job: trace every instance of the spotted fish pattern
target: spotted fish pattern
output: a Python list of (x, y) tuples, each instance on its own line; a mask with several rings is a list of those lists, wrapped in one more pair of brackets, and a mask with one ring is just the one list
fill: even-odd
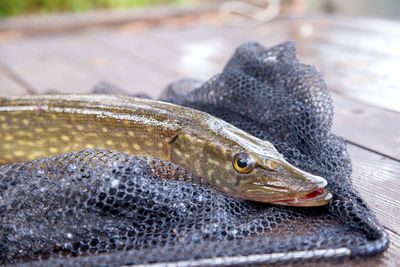
[[(145, 156), (165, 160), (179, 165), (198, 176), (218, 190), (235, 197), (251, 200), (285, 205), (302, 206), (315, 206), (327, 204), (332, 196), (324, 189), (327, 180), (303, 171), (289, 164), (270, 142), (259, 139), (209, 114), (189, 108), (158, 101), (129, 97), (106, 95), (36, 95), (32, 96), (4, 97), (0, 99), (0, 164), (29, 161), (39, 158), (92, 148), (117, 151), (132, 155)], [(314, 194), (312, 198), (304, 197), (310, 194)], [(315, 192), (320, 192), (314, 198)]]

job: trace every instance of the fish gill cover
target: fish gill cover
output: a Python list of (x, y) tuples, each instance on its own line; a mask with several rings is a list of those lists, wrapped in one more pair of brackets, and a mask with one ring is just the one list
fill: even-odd
[[(164, 93), (162, 100), (208, 112), (260, 138), (270, 140), (289, 162), (304, 170), (323, 177), (328, 181), (328, 190), (333, 193), (333, 199), (327, 206), (310, 208), (287, 207), (235, 199), (196, 183), (181, 180), (201, 181), (197, 177), (175, 165), (160, 160), (158, 170), (166, 179), (157, 179), (149, 159), (104, 150), (88, 150), (17, 164), (0, 166), (0, 263), (52, 266), (58, 265), (117, 266), (129, 264), (178, 262), (183, 266), (196, 265), (297, 262), (311, 260), (333, 260), (339, 257), (357, 257), (377, 254), (386, 249), (389, 241), (387, 235), (352, 185), (350, 178), (351, 164), (343, 139), (330, 133), (333, 113), (331, 98), (321, 75), (315, 67), (299, 62), (294, 42), (287, 42), (268, 49), (256, 43), (247, 43), (239, 47), (222, 72), (204, 83), (188, 80), (179, 81), (169, 86)], [(190, 93), (182, 89), (193, 88)]]

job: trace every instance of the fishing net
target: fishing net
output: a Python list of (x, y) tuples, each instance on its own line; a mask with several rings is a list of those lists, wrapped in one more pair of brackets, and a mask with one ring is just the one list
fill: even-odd
[(298, 62), (294, 42), (287, 42), (268, 49), (256, 43), (248, 43), (239, 47), (222, 72), (206, 82), (183, 80), (169, 86), (162, 96), (163, 100), (208, 112), (260, 138), (270, 140), (289, 162), (307, 171), (324, 177), (328, 182), (328, 188), (334, 195), (333, 201), (324, 207), (304, 208), (279, 206), (235, 199), (209, 188), (200, 178), (171, 163), (155, 159), (148, 159), (105, 150), (87, 150), (41, 159), (26, 163), (0, 166), (0, 263), (14, 263), (34, 265), (63, 266), (117, 266), (131, 264), (177, 263), (181, 266), (202, 265), (279, 263), (367, 256), (382, 252), (388, 245), (388, 237), (352, 186), (350, 178), (351, 164), (343, 139), (330, 133), (333, 112), (330, 96), (322, 77), (315, 67)]

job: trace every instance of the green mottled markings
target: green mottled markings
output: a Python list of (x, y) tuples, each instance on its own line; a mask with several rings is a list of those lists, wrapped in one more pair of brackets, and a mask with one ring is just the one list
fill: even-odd
[[(161, 142), (163, 138), (167, 138), (171, 133), (166, 131), (157, 135), (150, 135), (148, 129), (142, 128), (134, 122), (130, 121), (124, 121), (112, 118), (100, 118), (95, 115), (76, 116), (76, 114), (72, 114), (56, 112), (39, 112), (30, 115), (28, 122), (23, 122), (26, 117), (26, 111), (10, 111), (7, 116), (13, 118), (10, 120), (4, 119), (2, 130), (0, 133), (0, 137), (3, 141), (2, 147), (3, 159), (1, 159), (1, 163), (12, 162), (19, 162), (36, 159), (42, 157), (67, 153), (73, 151), (77, 151), (88, 148), (95, 148), (120, 151), (129, 154), (143, 154), (142, 150), (148, 153), (152, 150), (156, 150), (153, 143), (158, 144), (157, 149), (157, 154), (166, 155), (169, 153), (166, 143)], [(134, 136), (132, 129), (137, 133)]]
[(146, 155), (157, 156), (165, 159), (169, 159), (170, 147), (167, 141), (170, 136), (174, 134), (176, 129), (172, 126), (161, 128), (156, 124), (150, 121), (138, 120), (132, 112), (124, 112), (120, 110), (111, 108), (99, 109), (97, 105), (96, 109), (90, 110), (85, 107), (77, 108), (74, 101), (69, 102), (62, 99), (57, 100), (36, 98), (37, 102), (22, 98), (14, 100), (2, 100), (4, 109), (0, 111), (0, 123), (1, 127), (0, 136), (3, 142), (0, 147), (2, 154), (0, 158), (0, 163), (19, 162), (31, 160), (52, 155), (57, 155), (89, 148), (105, 149), (118, 151), (133, 155)]
[[(304, 196), (326, 185), (325, 179), (305, 172), (287, 163), (270, 142), (259, 139), (221, 120), (203, 112), (163, 102), (135, 98), (104, 95), (38, 95), (30, 96), (0, 98), (0, 164), (29, 161), (39, 158), (92, 148), (117, 151), (132, 155), (141, 155), (170, 161), (201, 177), (217, 189), (234, 197), (265, 202), (273, 202), (285, 205), (300, 205), (291, 199)], [(330, 201), (327, 194), (307, 201), (306, 206), (323, 205)], [(242, 160), (249, 159), (252, 167), (247, 169), (243, 162), (234, 164), (240, 154)]]

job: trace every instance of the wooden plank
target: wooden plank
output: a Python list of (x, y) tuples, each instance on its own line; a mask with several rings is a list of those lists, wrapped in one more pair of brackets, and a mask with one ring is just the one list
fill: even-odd
[[(46, 51), (46, 38), (22, 39), (18, 42), (7, 42), (0, 47), (6, 49), (5, 53), (9, 53), (9, 45), (15, 44), (17, 52), (23, 51), (27, 62), (22, 65), (16, 56), (6, 62), (11, 65), (13, 71), (27, 75), (27, 81), (42, 91), (59, 88), (65, 91), (79, 91), (83, 88), (91, 88), (96, 81), (114, 77), (111, 81), (122, 87), (131, 89), (133, 84), (140, 83), (140, 90), (145, 87), (145, 83), (163, 82), (167, 83), (175, 79), (191, 77), (204, 80), (221, 71), (223, 66), (236, 47), (245, 41), (254, 40), (268, 46), (290, 39), (296, 40), (301, 60), (314, 64), (320, 68), (324, 74), (329, 87), (336, 91), (364, 101), (382, 105), (395, 110), (400, 108), (398, 92), (399, 77), (395, 70), (399, 68), (400, 55), (394, 47), (398, 46), (398, 22), (374, 20), (368, 24), (374, 22), (386, 27), (364, 27), (364, 20), (350, 19), (332, 16), (314, 17), (303, 19), (279, 19), (253, 28), (231, 27), (211, 22), (187, 28), (174, 24), (152, 29), (148, 28), (144, 33), (137, 33), (137, 27), (127, 25), (109, 30), (85, 32), (86, 37), (94, 38), (89, 51), (84, 48), (82, 53), (63, 42), (69, 37), (57, 35), (58, 43), (52, 46), (59, 48), (58, 55)], [(85, 57), (86, 52), (108, 49), (114, 60), (104, 60), (96, 55), (88, 60), (103, 67), (86, 65), (75, 66), (75, 61)], [(118, 60), (126, 56), (133, 62), (138, 60), (138, 64), (114, 64)], [(50, 73), (45, 82), (37, 73), (40, 68)], [(28, 46), (37, 46), (41, 43), (42, 52), (29, 49), (20, 50)], [(130, 78), (124, 65), (129, 66), (133, 65)], [(104, 67), (105, 62), (112, 62), (113, 66)], [(150, 77), (162, 72), (161, 77)], [(372, 44), (366, 40), (377, 40)], [(25, 47), (20, 42), (28, 42)], [(37, 61), (35, 65), (30, 59)], [(16, 63), (9, 63), (15, 59)], [(66, 49), (64, 53), (59, 50)], [(31, 77), (31, 71), (35, 77)], [(171, 79), (166, 78), (170, 75)]]
[(367, 103), (397, 111), (400, 111), (400, 76), (396, 73), (400, 66), (400, 25), (398, 21), (373, 18), (360, 18), (331, 15), (308, 17), (306, 19), (298, 19), (286, 25), (293, 31), (293, 39), (297, 42), (301, 59), (319, 67), (324, 75), (328, 86), (333, 90), (339, 93)]
[[(301, 61), (313, 64), (320, 68), (326, 79), (328, 86), (334, 91), (368, 103), (394, 110), (400, 111), (399, 76), (395, 71), (400, 68), (400, 55), (395, 47), (400, 47), (400, 23), (393, 21), (353, 19), (335, 16), (316, 16), (308, 18), (280, 19), (255, 27), (231, 27), (224, 25), (212, 25), (192, 26), (188, 28), (171, 27), (167, 26), (140, 34), (135, 34), (135, 27), (130, 33), (128, 28), (118, 28), (109, 35), (95, 36), (99, 42), (103, 42), (139, 57), (144, 57), (172, 71), (180, 73), (182, 77), (191, 77), (199, 79), (206, 79), (219, 72), (236, 47), (242, 43), (250, 40), (258, 41), (264, 45), (269, 46), (291, 39), (296, 41)], [(381, 27), (365, 27), (366, 22), (369, 25), (377, 24)]]
[[(361, 196), (367, 203), (389, 235), (390, 241), (389, 248), (382, 254), (371, 257), (334, 262), (324, 262), (322, 266), (327, 266), (331, 267), (338, 266), (361, 267), (368, 266), (374, 267), (395, 266), (400, 266), (400, 194), (398, 193), (400, 189), (400, 163), (353, 145), (348, 145), (348, 151), (352, 159), (353, 169), (352, 179), (354, 186), (359, 192)], [(306, 266), (314, 267), (321, 266), (321, 263), (310, 263)]]
[(368, 266), (398, 266), (400, 263), (400, 256), (398, 252), (400, 247), (400, 163), (349, 144), (348, 150), (352, 159), (353, 167), (352, 179), (355, 187), (359, 192), (361, 196), (368, 204), (382, 225), (389, 232), (391, 239), (391, 243), (389, 248), (384, 254), (368, 259)]
[(284, 41), (290, 39), (288, 32), (284, 29), (273, 27), (269, 27), (260, 34), (259, 29), (236, 27), (232, 27), (224, 25), (204, 25), (196, 25), (188, 27), (181, 27), (174, 25), (167, 25), (162, 27), (141, 32), (137, 32), (137, 28), (130, 29), (127, 27), (118, 27), (111, 31), (92, 31), (89, 36), (99, 43), (105, 44), (120, 51), (138, 58), (149, 61), (167, 71), (178, 74), (179, 78), (191, 78), (203, 80), (207, 80), (216, 74), (221, 72), (225, 64), (234, 52), (237, 47), (243, 43), (251, 40), (260, 41), (263, 45), (271, 46)]
[(395, 233), (400, 235), (400, 162), (392, 160), (377, 154), (365, 150), (349, 144), (348, 149), (352, 159), (353, 165), (353, 181), (355, 186), (359, 191), (364, 200), (367, 202), (380, 220), (383, 226)]
[[(51, 45), (51, 52), (65, 59), (73, 58), (72, 61), (77, 68), (86, 70), (91, 72), (97, 80), (105, 80), (110, 82), (133, 93), (145, 93), (156, 98), (169, 83), (181, 78), (175, 74), (167, 71), (145, 58), (136, 57), (120, 51), (109, 46), (100, 43), (85, 36), (70, 36), (65, 41), (68, 45), (66, 49), (56, 45)], [(147, 51), (143, 48), (142, 50)]]
[(189, 30), (164, 28), (140, 33), (130, 31), (125, 28), (120, 28), (114, 31), (105, 33), (103, 32), (94, 32), (91, 36), (96, 42), (104, 44), (139, 59), (147, 61), (180, 79), (185, 78), (190, 78), (206, 80), (217, 73), (221, 71), (222, 67), (220, 62), (215, 63), (211, 58), (219, 56), (224, 44), (212, 38), (203, 40), (201, 32), (206, 30), (203, 28), (199, 29), (195, 27)]
[[(396, 74), (400, 66), (400, 53), (396, 47), (400, 47), (400, 22), (370, 18), (366, 19), (325, 15), (302, 18), (279, 19), (254, 27), (233, 27), (216, 23), (215, 18), (200, 25), (186, 28), (187, 24), (171, 23), (157, 29), (152, 29), (142, 36), (128, 33), (130, 28), (137, 32), (137, 27), (132, 26), (117, 27), (114, 35), (110, 32), (99, 37), (103, 43), (107, 43), (114, 48), (118, 47), (130, 54), (168, 70), (179, 73), (178, 77), (190, 77), (202, 79), (206, 79), (220, 71), (226, 59), (232, 54), (235, 47), (241, 43), (251, 40), (259, 41), (263, 44), (269, 46), (289, 39), (296, 40), (301, 60), (318, 66), (325, 76), (328, 86), (335, 91), (360, 100), (394, 110), (400, 111), (400, 98), (399, 93), (400, 76)], [(55, 68), (67, 73), (72, 73), (73, 80), (85, 81), (85, 78), (74, 72), (68, 62), (60, 63), (58, 59), (54, 59)], [(29, 69), (29, 65), (24, 68)]]
[(388, 110), (377, 108), (352, 100), (347, 97), (336, 94), (333, 94), (334, 111), (333, 128), (333, 133), (343, 137), (351, 142), (394, 158), (400, 161), (400, 113)]
[(179, 78), (170, 74), (143, 60), (116, 51), (109, 47), (100, 45), (80, 35), (63, 35), (55, 37), (42, 37), (28, 40), (22, 39), (0, 43), (0, 61), (34, 87), (39, 94), (50, 90), (52, 91), (77, 93), (90, 92), (93, 86), (99, 82), (105, 80), (127, 89), (132, 88), (137, 92), (144, 92), (156, 97), (165, 87), (169, 83)]
[(66, 60), (49, 51), (51, 44), (60, 46), (66, 48), (63, 44), (64, 38), (51, 38), (18, 39), (0, 43), (0, 61), (8, 68), (36, 90), (36, 92), (41, 93), (48, 91), (60, 90), (60, 92), (87, 92), (94, 84), (96, 80), (93, 74), (85, 70), (75, 67), (71, 60)]

